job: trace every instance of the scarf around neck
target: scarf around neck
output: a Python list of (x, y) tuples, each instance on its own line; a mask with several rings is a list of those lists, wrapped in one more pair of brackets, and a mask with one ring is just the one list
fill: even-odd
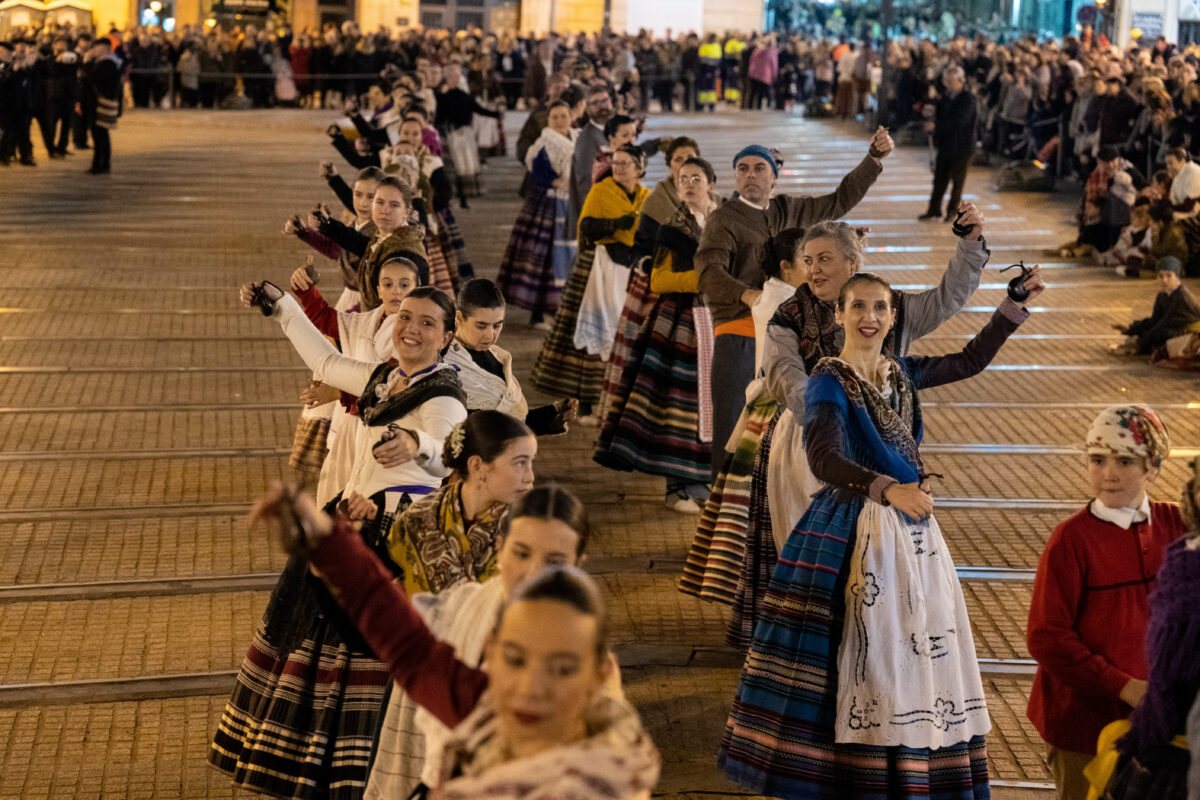
[[(595, 184), (589, 192), (582, 207), (580, 218), (592, 217), (599, 219), (616, 219), (630, 213), (636, 214), (640, 212), (650, 193), (643, 185), (637, 184), (631, 197), (613, 178), (609, 177)], [(632, 247), (636, 230), (636, 225), (626, 230), (616, 230), (609, 238)]]
[(475, 710), (454, 730), (454, 738), (444, 750), (442, 783), (431, 796), (437, 800), (539, 800), (569, 798), (573, 800), (630, 800), (647, 797), (659, 779), (662, 758), (641, 723), (636, 711), (624, 701), (602, 694), (587, 711), (587, 736), (583, 740), (559, 746), (530, 757), (505, 761), (490, 695), (485, 692)]
[(460, 401), (466, 408), (466, 397), (455, 369), (449, 365), (438, 363), (429, 372), (414, 376), (408, 387), (398, 393), (390, 394), (393, 373), (400, 369), (398, 365), (390, 361), (381, 364), (375, 369), (358, 401), (358, 414), (367, 426), (381, 426), (399, 420), (431, 398), (444, 396), (451, 397)]
[(464, 580), (481, 582), (495, 577), (501, 526), (509, 511), (508, 504), (493, 503), (468, 524), (464, 517), (462, 502), (462, 480), (454, 482), (415, 502), (396, 520), (387, 538), (388, 552), (394, 562), (402, 568), (406, 593), (411, 596), (419, 592), (439, 592)]
[(547, 126), (542, 131), (539, 137), (527, 152), (526, 159), (526, 167), (532, 171), (532, 165), (538, 154), (544, 149), (550, 162), (551, 167), (559, 178), (569, 177), (571, 172), (571, 165), (577, 134), (574, 128), (565, 136)]

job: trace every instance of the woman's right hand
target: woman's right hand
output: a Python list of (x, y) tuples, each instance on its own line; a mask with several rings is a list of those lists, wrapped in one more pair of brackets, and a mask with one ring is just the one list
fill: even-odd
[(309, 408), (313, 408), (335, 400), (339, 399), (341, 394), (339, 390), (320, 381), (313, 381), (300, 393), (300, 400)]
[(252, 302), (254, 298), (255, 290), (255, 283), (249, 282), (242, 285), (239, 290), (239, 297), (243, 306), (248, 309), (253, 308)]
[(290, 278), (290, 286), (293, 292), (300, 293), (305, 291), (314, 285), (307, 272), (307, 266), (301, 266), (294, 271)]
[(931, 515), (933, 511), (933, 497), (916, 483), (901, 484), (897, 483), (891, 485), (884, 493), (884, 499), (891, 505), (911, 518), (924, 519)]
[(259, 497), (250, 511), (249, 520), (251, 528), (260, 523), (265, 524), (288, 551), (305, 551), (313, 549), (333, 531), (333, 520), (318, 507), (313, 497), (307, 493), (288, 490), (281, 481), (275, 481), (265, 493)]
[(637, 220), (637, 215), (631, 212), (621, 216), (616, 219), (614, 224), (616, 229), (621, 230), (628, 230), (633, 228)]
[(357, 492), (351, 492), (349, 496), (345, 498), (344, 502), (346, 514), (350, 521), (367, 520), (373, 520), (376, 516), (378, 512), (378, 508), (374, 502)]
[(304, 226), (298, 215), (293, 215), (286, 220), (283, 229), (283, 233), (286, 235), (295, 235)]
[(338, 174), (332, 162), (327, 161), (325, 162), (321, 162), (319, 168), (319, 176), (321, 179), (328, 180)]

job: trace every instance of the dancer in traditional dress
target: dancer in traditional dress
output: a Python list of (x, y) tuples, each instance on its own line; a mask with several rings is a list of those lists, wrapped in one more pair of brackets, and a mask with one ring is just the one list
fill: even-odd
[[(317, 381), (312, 381), (302, 396), (304, 404), (297, 421), (289, 463), (306, 485), (316, 485), (329, 449), (329, 435), (336, 410), (335, 398)], [(358, 311), (361, 301), (357, 283), (357, 269), (359, 257), (339, 247), (312, 227), (304, 226), (297, 216), (285, 221), (283, 234), (296, 236), (330, 259), (337, 261), (344, 286), (335, 307), (338, 312)], [(360, 171), (351, 189), (336, 173), (331, 163), (326, 162), (321, 165), (321, 172), (344, 205), (354, 213), (353, 229), (366, 237), (374, 237), (377, 231), (372, 220), (373, 199), (378, 183), (384, 176), (382, 170), (372, 167)]]
[(556, 311), (576, 250), (567, 222), (567, 211), (571, 163), (577, 133), (571, 126), (571, 109), (568, 102), (560, 100), (550, 103), (546, 126), (527, 151), (525, 162), (529, 172), (524, 204), (513, 228), (500, 270), (497, 282), (509, 303), (531, 311), (530, 325), (539, 330), (550, 330), (544, 316)]
[[(383, 303), (371, 311), (359, 312), (340, 311), (328, 304), (313, 283), (305, 267), (298, 268), (291, 277), (290, 286), (309, 321), (345, 355), (355, 360), (378, 363), (390, 360), (394, 352), (392, 341), (394, 321), (403, 299), (419, 286), (420, 276), (416, 265), (405, 259), (394, 259), (380, 266), (379, 279), (374, 291)], [(316, 489), (317, 501), (324, 505), (341, 492), (348, 482), (355, 460), (355, 451), (360, 421), (350, 410), (353, 402), (340, 403), (341, 392), (315, 379), (305, 394), (317, 402), (332, 395), (334, 408), (328, 430), (329, 451), (320, 468)]]
[(611, 175), (611, 165), (615, 152), (627, 144), (633, 144), (636, 138), (638, 126), (636, 120), (629, 116), (621, 114), (617, 114), (610, 118), (604, 126), (604, 134), (606, 143), (600, 147), (591, 166), (592, 185)]
[[(980, 333), (959, 354), (931, 357), (887, 357), (882, 350), (897, 317), (892, 288), (878, 276), (865, 273), (849, 277), (838, 296), (836, 321), (844, 329), (845, 343), (838, 357), (820, 359), (809, 378), (805, 398), (806, 449), (812, 472), (825, 484), (789, 538), (776, 566), (723, 738), (719, 763), (727, 776), (752, 790), (788, 798), (934, 798), (938, 800), (981, 800), (989, 796), (984, 738), (990, 725), (961, 588), (933, 513), (934, 502), (918, 447), (923, 433), (917, 390), (962, 380), (982, 371), (1029, 313), (1007, 297)], [(1045, 289), (1038, 267), (1023, 282), (1032, 301)]]
[[(436, 637), (455, 648), (456, 657), (473, 666), (482, 662), (484, 649), (505, 602), (512, 597), (515, 587), (547, 566), (576, 566), (583, 558), (590, 531), (584, 505), (566, 489), (551, 485), (532, 489), (514, 504), (502, 532), (502, 542), (496, 560), (497, 577), (484, 583), (465, 581), (437, 594), (421, 593), (411, 597), (414, 607)], [(366, 800), (385, 800), (408, 797), (415, 791), (437, 787), (444, 747), (452, 732), (393, 683), (382, 720), (365, 796)]]
[[(347, 640), (336, 619), (321, 611), (322, 595), (301, 559), (292, 559), (281, 576), (240, 671), (210, 750), (210, 762), (231, 775), (237, 785), (274, 796), (302, 798), (359, 798), (365, 786), (367, 758), (388, 673), (382, 665)], [(242, 286), (241, 295), (244, 305), (259, 305), (275, 317), (317, 379), (357, 396), (357, 412), (364, 424), (358, 430), (352, 474), (339, 496), (350, 518), (364, 521), (362, 531), (351, 534), (383, 554), (391, 519), (414, 499), (433, 492), (450, 471), (442, 459), (445, 441), (453, 426), (466, 419), (465, 399), (455, 370), (440, 360), (454, 333), (454, 307), (451, 300), (434, 287), (418, 288), (402, 301), (393, 330), (394, 362), (359, 361), (341, 354), (306, 318), (297, 302), (269, 283)]]
[(466, 255), (465, 244), (452, 214), (453, 190), (442, 159), (432, 154), (422, 142), (420, 123), (416, 118), (409, 118), (402, 123), (399, 130), (399, 142), (384, 152), (384, 161), (392, 161), (408, 155), (416, 159), (419, 170), (419, 180), (423, 185), (427, 182), (430, 196), (426, 198), (428, 214), (425, 241), (430, 269), (430, 284), (449, 292), (457, 291), (463, 274), (474, 274)]
[[(650, 289), (650, 274), (654, 255), (658, 247), (656, 239), (661, 226), (667, 223), (678, 209), (680, 198), (676, 183), (680, 168), (687, 158), (699, 155), (699, 146), (689, 137), (678, 137), (668, 143), (666, 154), (669, 173), (651, 192), (640, 214), (634, 239), (633, 267), (607, 362), (601, 400), (595, 412), (601, 423), (624, 402), (624, 395), (618, 394), (626, 359), (639, 335), (647, 315), (659, 299)], [(680, 500), (681, 511), (688, 512), (686, 500)], [(712, 200), (719, 204), (719, 198), (714, 193)]]
[[(549, 395), (579, 399), (581, 424), (598, 425), (593, 406), (600, 400), (605, 367), (600, 352), (610, 345), (627, 284), (620, 276), (627, 275), (634, 255), (633, 242), (638, 215), (650, 192), (638, 182), (645, 171), (645, 157), (637, 147), (626, 144), (614, 157), (612, 175), (593, 186), (587, 197), (579, 223), (580, 246), (577, 261), (569, 279), (551, 331), (547, 335), (534, 367), (531, 380), (535, 387)], [(619, 292), (609, 292), (605, 298), (611, 302), (592, 313), (580, 314), (580, 307), (594, 269), (601, 270), (600, 278), (611, 288), (619, 286)], [(576, 344), (582, 340), (587, 341), (587, 347)]]
[[(746, 404), (725, 450), (725, 459), (705, 503), (679, 584), (680, 591), (705, 599), (734, 605), (743, 575), (747, 531), (750, 524), (753, 477), (759, 449), (767, 430), (777, 415), (778, 405), (765, 390), (761, 378), (756, 378), (746, 389)], [(766, 339), (767, 324), (778, 306), (793, 294), (803, 279), (803, 266), (786, 255), (795, 251), (803, 235), (799, 228), (787, 228), (771, 239), (771, 247), (783, 256), (775, 266), (763, 268), (767, 276), (762, 290), (750, 308), (754, 327), (755, 354), (754, 374), (761, 375), (762, 352)], [(730, 629), (739, 624), (731, 618)]]
[(577, 418), (578, 400), (564, 399), (532, 409), (528, 405), (513, 369), (513, 359), (509, 352), (497, 345), (505, 322), (506, 306), (504, 298), (495, 284), (485, 279), (473, 279), (465, 285), (459, 295), (455, 338), (445, 356), (445, 361), (457, 368), (467, 397), (468, 410), (494, 409), (523, 420), (537, 435), (565, 434), (568, 424)]
[(591, 579), (568, 565), (545, 568), (519, 586), (498, 616), (480, 668), (466, 660), (448, 643), (438, 641), (391, 577), (344, 519), (333, 520), (303, 494), (292, 501), (278, 485), (256, 506), (255, 517), (274, 521), (294, 549), (307, 555), (373, 649), (388, 665), (394, 680), (422, 707), (454, 732), (444, 749), (432, 796), (452, 800), (484, 797), (513, 800), (519, 797), (574, 798), (581, 800), (647, 800), (659, 777), (660, 757), (637, 715), (614, 684), (617, 669), (610, 654), (603, 600)]
[(447, 132), (446, 143), (457, 177), (461, 208), (468, 208), (467, 199), (480, 196), (480, 164), (478, 144), (475, 137), (473, 122), (475, 114), (497, 119), (500, 115), (497, 110), (486, 108), (460, 86), (462, 79), (462, 69), (459, 63), (450, 63), (443, 69), (443, 85), (438, 91), (435, 124)]
[[(648, 219), (654, 194), (644, 208), (638, 236), (642, 234), (643, 226), (656, 228), (656, 246), (650, 288), (655, 303), (643, 322), (624, 363), (612, 408), (606, 417), (594, 455), (597, 462), (618, 469), (631, 469), (667, 477), (666, 506), (682, 513), (699, 513), (701, 503), (708, 495), (711, 428), (702, 431), (700, 408), (699, 350), (711, 346), (711, 326), (698, 330), (692, 315), (697, 299), (698, 279), (692, 262), (704, 221), (718, 205), (711, 191), (717, 177), (709, 162), (691, 156), (671, 172), (678, 174), (678, 206), (662, 226)], [(696, 149), (681, 144), (674, 152)]]

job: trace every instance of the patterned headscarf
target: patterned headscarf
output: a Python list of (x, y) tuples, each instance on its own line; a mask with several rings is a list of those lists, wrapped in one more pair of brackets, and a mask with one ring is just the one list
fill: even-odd
[(1114, 454), (1148, 458), (1149, 465), (1158, 468), (1169, 453), (1170, 447), (1167, 431), (1159, 416), (1150, 407), (1143, 405), (1124, 405), (1108, 407), (1096, 417), (1088, 432), (1086, 448), (1088, 454)]

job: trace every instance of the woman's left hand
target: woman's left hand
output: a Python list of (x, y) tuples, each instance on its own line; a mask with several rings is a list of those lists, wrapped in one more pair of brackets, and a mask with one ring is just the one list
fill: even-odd
[(579, 405), (578, 399), (571, 398), (557, 401), (558, 411), (561, 422), (564, 427), (568, 424), (578, 419)]
[(419, 450), (417, 439), (413, 434), (405, 430), (396, 430), (392, 437), (375, 446), (372, 451), (374, 457), (377, 463), (384, 468), (396, 467), (409, 462), (416, 458)]
[(275, 481), (265, 493), (256, 501), (249, 514), (250, 527), (263, 522), (289, 551), (300, 549), (312, 549), (333, 532), (333, 520), (318, 507), (313, 497), (306, 493), (293, 493), (279, 481)]
[(344, 500), (344, 508), (347, 518), (352, 521), (367, 520), (374, 520), (378, 512), (378, 506), (369, 499), (357, 492), (351, 492)]
[(984, 232), (984, 216), (980, 210), (972, 203), (967, 201), (960, 201), (957, 211), (963, 215), (958, 221), (962, 226), (972, 228), (964, 237), (973, 240), (979, 240), (983, 238)]
[(1027, 306), (1032, 305), (1035, 300), (1045, 291), (1046, 285), (1042, 276), (1040, 264), (1034, 264), (1022, 285), (1029, 291), (1029, 295), (1023, 303)]

